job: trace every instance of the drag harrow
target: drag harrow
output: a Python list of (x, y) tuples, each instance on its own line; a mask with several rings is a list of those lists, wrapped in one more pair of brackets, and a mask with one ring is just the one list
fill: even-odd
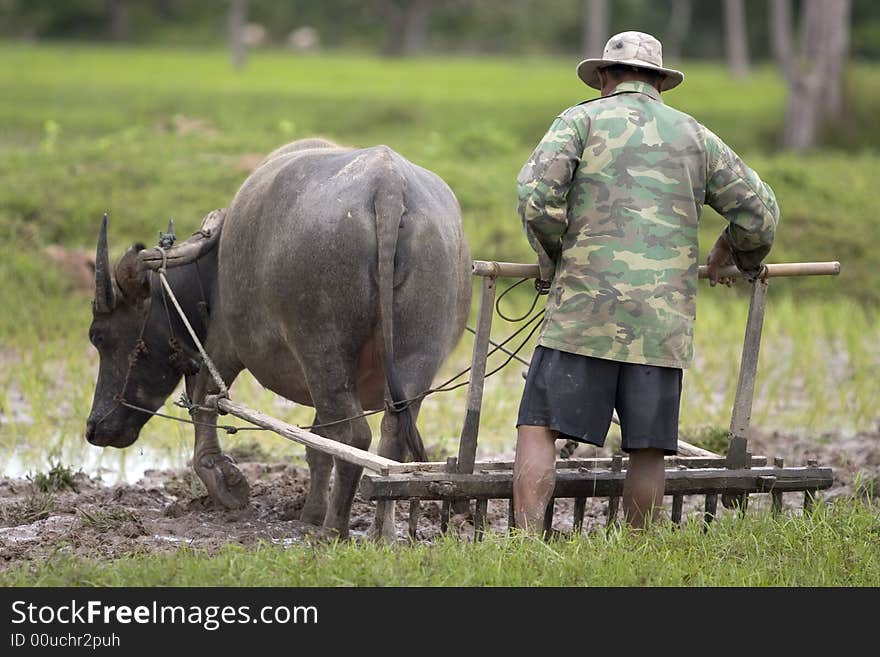
[[(415, 539), (422, 501), (441, 501), (441, 529), (447, 529), (452, 510), (472, 512), (475, 540), (480, 540), (485, 532), (489, 499), (509, 499), (509, 527), (513, 527), (513, 461), (475, 461), (497, 277), (535, 278), (540, 274), (537, 265), (480, 261), (473, 262), (473, 274), (483, 280), (467, 396), (467, 403), (458, 454), (442, 462), (402, 463), (313, 434), (223, 397), (213, 398), (218, 410), (271, 430), (287, 438), (365, 468), (359, 489), (364, 499), (377, 501), (377, 519), (384, 519), (386, 505), (409, 499), (409, 535)], [(841, 266), (836, 262), (768, 264), (764, 277), (753, 282), (726, 455), (716, 454), (680, 441), (678, 456), (666, 458), (666, 494), (672, 498), (671, 517), (676, 524), (682, 521), (684, 495), (705, 495), (704, 521), (707, 526), (716, 516), (719, 495), (724, 506), (745, 512), (751, 494), (769, 494), (774, 513), (783, 510), (783, 493), (802, 493), (804, 510), (811, 507), (817, 492), (833, 484), (833, 471), (811, 460), (801, 467), (786, 467), (782, 460), (752, 455), (748, 450), (748, 436), (762, 328), (769, 278), (784, 276), (838, 275)], [(618, 454), (610, 458), (564, 459), (557, 461), (556, 487), (545, 517), (545, 530), (551, 529), (555, 498), (574, 498), (574, 531), (582, 531), (587, 497), (608, 497), (607, 524), (616, 523), (628, 459)], [(721, 272), (721, 276), (739, 276), (735, 266)], [(700, 268), (700, 278), (706, 278), (705, 266)]]
[[(674, 522), (681, 523), (684, 495), (705, 495), (704, 522), (708, 525), (716, 516), (719, 495), (724, 505), (745, 512), (750, 494), (770, 494), (772, 511), (782, 511), (784, 492), (802, 492), (804, 509), (810, 509), (817, 491), (828, 488), (833, 484), (833, 470), (810, 459), (805, 466), (786, 467), (779, 457), (769, 464), (767, 457), (750, 455), (747, 441), (769, 277), (839, 274), (839, 262), (768, 264), (764, 277), (753, 282), (736, 395), (732, 414), (726, 455), (715, 454), (680, 440), (680, 455), (666, 458), (666, 495), (672, 497), (671, 517)], [(457, 457), (449, 457), (446, 462), (394, 464), (362, 476), (360, 490), (363, 497), (383, 505), (409, 499), (409, 534), (415, 539), (421, 501), (441, 501), (441, 529), (447, 528), (451, 511), (473, 501), (474, 538), (480, 541), (485, 531), (488, 499), (509, 499), (508, 526), (513, 528), (513, 461), (475, 462), (483, 389), (497, 277), (537, 278), (538, 266), (527, 264), (474, 261), (473, 274), (483, 279), (465, 418)], [(556, 498), (574, 498), (573, 531), (582, 531), (587, 497), (608, 497), (607, 524), (616, 523), (628, 458), (618, 455), (609, 458), (565, 459), (556, 462), (556, 486), (545, 516), (545, 531), (550, 532)], [(734, 267), (722, 272), (722, 276), (739, 276)], [(700, 278), (707, 278), (705, 267), (700, 267)]]

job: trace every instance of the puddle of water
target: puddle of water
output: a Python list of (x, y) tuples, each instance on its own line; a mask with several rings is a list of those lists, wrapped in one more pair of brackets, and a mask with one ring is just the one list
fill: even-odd
[(189, 538), (181, 537), (170, 535), (153, 535), (154, 539), (171, 543), (176, 544), (191, 544), (193, 539)]
[(37, 532), (33, 525), (25, 525), (13, 527), (0, 528), (0, 540), (12, 544), (30, 541), (38, 540)]
[(183, 442), (175, 445), (152, 446), (145, 442), (123, 450), (91, 446), (83, 441), (75, 443), (68, 441), (58, 450), (48, 450), (44, 447), (18, 446), (5, 455), (0, 454), (3, 475), (14, 478), (23, 478), (36, 472), (43, 472), (49, 469), (53, 463), (61, 463), (74, 470), (81, 470), (90, 477), (101, 480), (108, 484), (125, 483), (133, 484), (142, 478), (147, 470), (184, 468), (190, 456), (191, 445)]

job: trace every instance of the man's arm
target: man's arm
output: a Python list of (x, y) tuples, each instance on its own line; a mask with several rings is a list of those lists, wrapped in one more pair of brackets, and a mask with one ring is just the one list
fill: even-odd
[(561, 248), (561, 240), (568, 226), (567, 211), (567, 198), (573, 176), (583, 152), (583, 137), (573, 125), (563, 118), (557, 117), (520, 172), (517, 181), (520, 214), (528, 241), (537, 254), (541, 271), (541, 279), (548, 281), (553, 278), (556, 264)]
[(751, 169), (720, 139), (710, 131), (706, 130), (706, 143), (708, 159), (708, 172), (706, 192), (706, 202), (729, 222), (715, 248), (722, 250), (725, 243), (733, 261), (741, 272), (752, 282), (762, 272), (764, 259), (769, 252), (773, 243), (779, 218), (779, 209), (772, 189)]

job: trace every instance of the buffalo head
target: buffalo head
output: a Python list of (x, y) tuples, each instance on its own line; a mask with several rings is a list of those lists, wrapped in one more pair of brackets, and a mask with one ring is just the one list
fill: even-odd
[(86, 425), (85, 438), (93, 445), (123, 448), (135, 443), (142, 427), (151, 416), (147, 413), (124, 406), (120, 401), (153, 411), (161, 407), (181, 379), (181, 368), (175, 366), (175, 355), (169, 343), (170, 331), (159, 291), (153, 296), (151, 288), (151, 272), (142, 265), (139, 253), (145, 247), (138, 243), (127, 250), (111, 273), (107, 237), (107, 218), (105, 214), (100, 231), (95, 261), (95, 294), (89, 339), (98, 351), (100, 359), (98, 378), (91, 409)]

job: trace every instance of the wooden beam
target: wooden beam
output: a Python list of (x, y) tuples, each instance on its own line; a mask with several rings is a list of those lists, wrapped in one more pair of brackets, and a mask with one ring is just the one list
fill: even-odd
[(745, 467), (748, 461), (747, 443), (757, 370), (763, 321), (766, 307), (767, 283), (759, 279), (754, 282), (751, 297), (743, 344), (740, 368), (736, 393), (729, 430), (729, 441), (726, 458), (728, 467), (735, 469)]
[(464, 423), (461, 432), (458, 459), (458, 471), (465, 474), (473, 472), (476, 453), (489, 341), (494, 310), (495, 288), (495, 279), (487, 276), (482, 282), (477, 328), (474, 340), (467, 398), (467, 405)]
[[(724, 456), (699, 447), (691, 444), (683, 440), (679, 439), (678, 444), (678, 448), (679, 456), (676, 458), (688, 457), (692, 457), (714, 459), (723, 459)], [(666, 457), (669, 458), (675, 458), (677, 457)]]
[[(714, 454), (710, 456), (668, 456), (664, 458), (668, 467), (679, 464), (686, 468), (724, 467), (726, 457)], [(387, 474), (395, 474), (437, 472), (445, 472), (447, 467), (446, 462), (409, 462), (396, 464), (388, 467)], [(607, 468), (611, 466), (612, 458), (592, 458), (562, 459), (556, 461), (556, 470), (563, 470), (584, 468), (588, 469)], [(474, 471), (480, 473), (508, 470), (513, 470), (514, 461), (508, 460), (475, 462)], [(769, 460), (764, 456), (753, 456), (751, 460), (751, 467), (758, 467), (766, 465)], [(629, 461), (628, 457), (624, 457), (622, 465), (625, 470)]]
[[(693, 470), (666, 470), (665, 495), (719, 493), (768, 493), (771, 489), (766, 487), (767, 476), (776, 477), (773, 489), (784, 491), (798, 491), (828, 489), (833, 483), (832, 469), (827, 467), (774, 468), (766, 467), (735, 470), (720, 468), (708, 468)], [(405, 474), (383, 476), (367, 473), (361, 478), (360, 492), (367, 499), (407, 499), (418, 497), (424, 500), (440, 500), (462, 498), (512, 499), (513, 487), (512, 473), (508, 471), (470, 474), (425, 473), (417, 477)], [(557, 472), (553, 497), (575, 498), (580, 497), (609, 497), (621, 495), (626, 472), (595, 471), (589, 472), (563, 470)]]
[(310, 432), (272, 417), (226, 398), (220, 397), (216, 402), (218, 409), (234, 416), (270, 430), (288, 439), (326, 453), (350, 463), (364, 467), (375, 472), (388, 472), (390, 467), (399, 465), (399, 462), (366, 451)]

